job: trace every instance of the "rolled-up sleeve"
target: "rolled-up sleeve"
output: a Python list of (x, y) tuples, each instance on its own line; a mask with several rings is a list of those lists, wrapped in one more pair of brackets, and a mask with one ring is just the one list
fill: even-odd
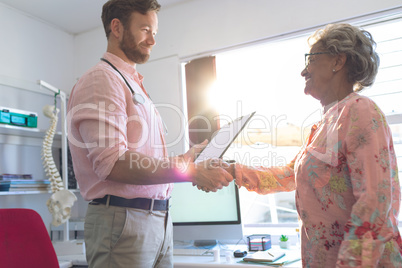
[(93, 170), (97, 175), (100, 180), (105, 180), (110, 173), (117, 160), (128, 150), (127, 141), (127, 131), (126, 124), (127, 120), (126, 105), (126, 96), (116, 91), (122, 90), (121, 81), (115, 80), (113, 75), (102, 70), (95, 70), (88, 74), (87, 79), (81, 81), (80, 87), (80, 91), (75, 92), (74, 98), (79, 100), (79, 105), (70, 110), (71, 123), (76, 132), (69, 133), (74, 137), (69, 137), (70, 143), (76, 141), (75, 145), (87, 150), (87, 157), (92, 165)]

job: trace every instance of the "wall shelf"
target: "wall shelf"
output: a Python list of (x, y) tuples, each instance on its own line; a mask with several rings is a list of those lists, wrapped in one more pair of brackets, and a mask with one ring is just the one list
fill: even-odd
[[(48, 191), (31, 190), (27, 191), (0, 191), (0, 196), (15, 195), (27, 195), (44, 194), (52, 194), (52, 191), (50, 190)], [(79, 193), (79, 190), (77, 189), (70, 189), (70, 191), (77, 193)]]
[[(9, 125), (4, 124), (0, 124), (0, 144), (28, 145), (35, 146), (42, 146), (43, 142), (43, 138), (44, 138), (46, 134), (46, 130), (43, 130), (35, 128), (28, 128)], [(62, 143), (62, 132), (56, 132), (54, 138), (52, 146), (56, 148), (60, 148)]]
[[(25, 137), (40, 138), (42, 139), (46, 134), (46, 130), (35, 128), (22, 127), (4, 124), (0, 124), (0, 134), (7, 135), (13, 135)], [(61, 140), (62, 133), (60, 132), (56, 132), (54, 138), (54, 139), (59, 140)]]

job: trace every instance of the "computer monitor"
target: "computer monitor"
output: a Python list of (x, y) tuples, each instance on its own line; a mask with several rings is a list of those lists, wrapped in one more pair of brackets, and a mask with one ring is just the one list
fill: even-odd
[(170, 211), (173, 223), (173, 236), (175, 241), (194, 241), (194, 246), (206, 246), (216, 244), (217, 240), (239, 240), (243, 238), (238, 189), (233, 180), (229, 186), (215, 192), (211, 192), (207, 193), (199, 190), (190, 183), (176, 183), (173, 190), (170, 201), (171, 206)]

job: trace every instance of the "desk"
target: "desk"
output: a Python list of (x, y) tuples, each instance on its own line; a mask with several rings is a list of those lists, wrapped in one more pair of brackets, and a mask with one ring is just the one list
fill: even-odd
[[(219, 262), (215, 262), (213, 256), (174, 256), (174, 268), (204, 268), (208, 267), (225, 268), (237, 267), (252, 268), (256, 268), (261, 267), (261, 265), (249, 263), (238, 263), (242, 258), (235, 258), (232, 263), (227, 263), (225, 257), (221, 257)], [(298, 268), (302, 267), (301, 261), (297, 261), (297, 262), (282, 266), (283, 267), (294, 268)], [(262, 267), (271, 267), (265, 265)]]
[[(174, 255), (174, 268), (202, 268), (206, 267), (227, 268), (233, 267), (256, 268), (261, 267), (261, 265), (257, 264), (241, 262), (242, 258), (232, 258), (230, 262), (227, 261), (225, 257), (221, 255), (219, 261), (214, 261), (214, 256), (180, 256)], [(300, 249), (292, 249), (288, 250), (285, 250), (288, 259), (295, 259), (300, 257)], [(301, 268), (302, 264), (301, 260), (282, 266), (282, 267), (293, 268)], [(265, 265), (262, 267), (279, 267), (277, 266), (269, 266)]]
[[(227, 262), (225, 257), (221, 255), (219, 263), (214, 261), (214, 256), (180, 256), (174, 255), (174, 268), (205, 268), (209, 267), (224, 268), (238, 267), (251, 268), (256, 268), (261, 267), (261, 265), (249, 263), (238, 263), (243, 258), (233, 258), (230, 263)], [(86, 263), (85, 255), (66, 255), (64, 256), (60, 256), (58, 257), (61, 268), (80, 267), (85, 267)], [(295, 262), (281, 267), (294, 268), (299, 268), (303, 266), (300, 260)], [(288, 254), (294, 254), (296, 251), (289, 250)], [(269, 267), (268, 265), (263, 267)], [(297, 258), (297, 252), (296, 255)]]

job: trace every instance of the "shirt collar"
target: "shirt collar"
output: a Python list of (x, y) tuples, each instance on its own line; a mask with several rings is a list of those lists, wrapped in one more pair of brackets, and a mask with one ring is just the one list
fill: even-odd
[[(333, 102), (325, 106), (324, 106), (323, 110), (323, 114), (326, 114), (330, 109), (331, 111), (333, 107), (338, 107), (344, 103), (349, 99), (357, 94), (356, 92), (352, 92), (343, 99), (342, 100)], [(337, 108), (333, 108), (335, 109)]]
[(132, 77), (133, 79), (142, 84), (143, 82), (143, 76), (139, 73), (137, 71), (134, 67), (124, 61), (124, 60), (117, 56), (109, 52), (105, 52), (103, 56), (103, 58), (104, 58), (109, 61), (121, 72)]

